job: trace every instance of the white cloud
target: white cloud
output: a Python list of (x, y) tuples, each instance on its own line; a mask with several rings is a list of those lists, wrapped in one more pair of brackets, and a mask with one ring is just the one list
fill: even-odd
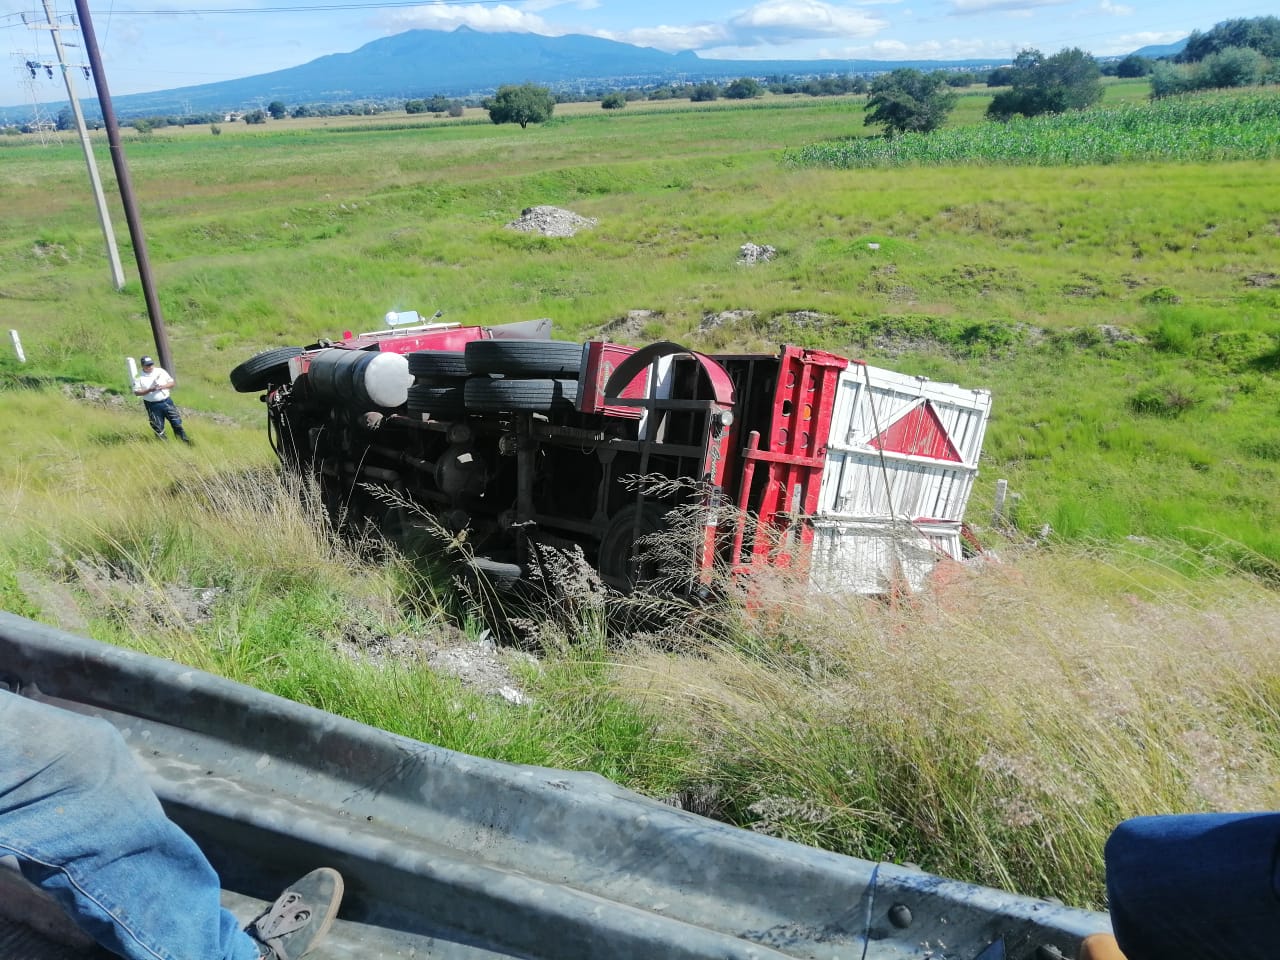
[(481, 32), (526, 32), (552, 36), (562, 34), (563, 30), (553, 27), (535, 13), (529, 13), (504, 4), (489, 7), (478, 5), (431, 3), (386, 14), (380, 20), (393, 32), (413, 29), (451, 30), (463, 25)]
[(1118, 16), (1128, 16), (1134, 14), (1134, 8), (1124, 4), (1114, 3), (1109, 0), (1101, 0), (1098, 9), (1100, 13)]
[(1165, 45), (1184, 39), (1190, 31), (1185, 29), (1177, 31), (1147, 31), (1128, 34), (1119, 37), (1116, 42), (1120, 47), (1132, 49), (1153, 45)]
[(909, 43), (896, 40), (878, 40), (864, 45), (851, 47), (825, 55), (835, 59), (930, 60), (997, 59), (1009, 56), (1008, 43), (985, 39), (949, 39), (945, 40), (931, 40)]
[(763, 57), (765, 49), (782, 47), (795, 41), (837, 37), (852, 38), (872, 36), (888, 26), (887, 22), (859, 9), (815, 0), (765, 0), (737, 14), (725, 23), (702, 22), (685, 25), (665, 25), (621, 31), (594, 31), (596, 35), (671, 52), (691, 50), (728, 59)]
[(704, 50), (728, 40), (728, 32), (723, 25), (704, 23), (684, 26), (662, 25), (650, 28), (640, 28), (624, 31), (593, 31), (594, 35), (640, 46), (651, 47), (668, 52), (678, 52), (688, 50)]
[(536, 13), (563, 6), (570, 6), (577, 10), (592, 10), (601, 6), (600, 0), (526, 0), (522, 5), (523, 9)]
[(858, 9), (826, 3), (821, 0), (765, 0), (729, 20), (729, 29), (735, 34), (739, 45), (764, 44), (775, 44), (792, 40), (839, 36), (848, 37), (862, 37), (874, 35), (888, 26), (887, 22)]
[(951, 0), (951, 15), (981, 14), (991, 12), (1003, 12), (1017, 14), (1027, 14), (1038, 8), (1071, 3), (1075, 0)]

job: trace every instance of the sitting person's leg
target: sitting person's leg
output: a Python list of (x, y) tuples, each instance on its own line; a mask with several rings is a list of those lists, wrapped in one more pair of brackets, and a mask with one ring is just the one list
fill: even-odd
[[(197, 957), (213, 960), (257, 960), (264, 953), (258, 941), (241, 930), (234, 916), (221, 907), (219, 878), (195, 843), (167, 818), (120, 735), (108, 722), (85, 717), (0, 690), (0, 854), (14, 854), (24, 875), (54, 896), (89, 936), (124, 958), (143, 960)], [(272, 945), (302, 945), (309, 930), (315, 934), (307, 946), (327, 929), (341, 895), (341, 878), (327, 870), (323, 886), (332, 900), (308, 911), (323, 916)], [(299, 952), (280, 950), (291, 958)]]
[(1280, 889), (1277, 871), (1280, 852), (1280, 813), (1256, 813), (1141, 817), (1120, 823), (1107, 843), (1105, 852), (1109, 908), (1117, 941), (1129, 960), (1166, 960), (1177, 957), (1199, 960), (1268, 960), (1275, 957), (1280, 939)]

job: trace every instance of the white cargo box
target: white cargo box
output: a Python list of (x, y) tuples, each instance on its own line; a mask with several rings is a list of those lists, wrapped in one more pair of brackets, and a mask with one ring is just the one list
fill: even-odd
[(809, 579), (821, 590), (879, 593), (904, 588), (920, 590), (939, 557), (961, 558), (961, 526), (974, 480), (990, 410), (990, 391), (970, 389), (855, 363), (840, 375), (818, 505), (814, 518), (814, 537)]

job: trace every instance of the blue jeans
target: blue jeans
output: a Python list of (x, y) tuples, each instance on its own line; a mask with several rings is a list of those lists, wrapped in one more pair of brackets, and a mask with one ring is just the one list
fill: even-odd
[(151, 428), (160, 439), (165, 439), (165, 426), (166, 420), (172, 425), (175, 435), (184, 442), (188, 439), (184, 430), (181, 418), (171, 397), (161, 401), (144, 401)]
[(83, 930), (109, 950), (129, 960), (259, 960), (258, 946), (240, 927), (234, 916), (221, 907), (219, 878), (194, 842), (167, 818), (123, 740), (113, 725), (0, 690), (0, 855), (16, 855), (23, 874), (58, 900)]
[(1121, 823), (1109, 838), (1105, 851), (1109, 908), (1117, 941), (1129, 960), (1150, 960), (1183, 957), (1207, 960), (1272, 960), (1280, 950), (1280, 876), (1277, 858), (1280, 853), (1280, 813), (1253, 813), (1138, 817)]

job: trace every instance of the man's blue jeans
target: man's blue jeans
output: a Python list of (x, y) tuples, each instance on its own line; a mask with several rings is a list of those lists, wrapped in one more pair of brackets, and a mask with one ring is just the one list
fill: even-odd
[(240, 929), (235, 917), (221, 907), (219, 878), (194, 842), (167, 818), (120, 735), (112, 725), (0, 690), (0, 855), (15, 855), (25, 876), (55, 897), (84, 930), (106, 948), (129, 960), (258, 960), (256, 943)]
[(161, 401), (143, 401), (146, 409), (151, 427), (158, 438), (165, 439), (165, 424), (167, 420), (172, 425), (175, 435), (182, 440), (187, 440), (181, 417), (172, 399), (168, 398)]
[(1280, 813), (1252, 813), (1138, 817), (1120, 824), (1109, 839), (1105, 851), (1109, 907), (1116, 939), (1129, 960), (1150, 960), (1183, 957), (1192, 960), (1271, 960), (1280, 955), (1280, 889), (1277, 858), (1280, 853)]

